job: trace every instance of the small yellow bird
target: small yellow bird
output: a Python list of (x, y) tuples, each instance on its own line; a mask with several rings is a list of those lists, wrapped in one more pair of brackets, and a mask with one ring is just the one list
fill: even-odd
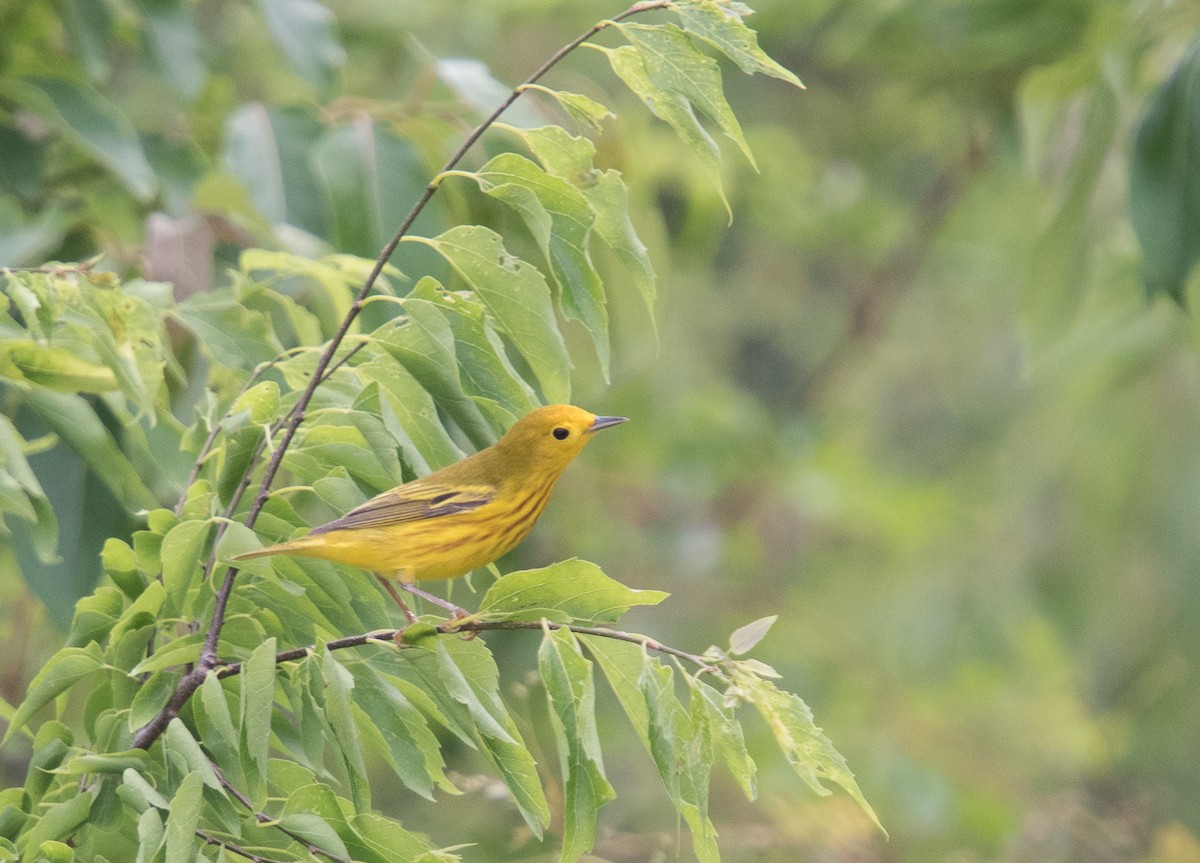
[(537, 522), (560, 475), (598, 430), (628, 421), (623, 417), (597, 416), (571, 405), (553, 405), (535, 409), (518, 421), (497, 443), (459, 462), (374, 497), (342, 517), (312, 529), (309, 534), (287, 542), (234, 557), (234, 561), (278, 554), (321, 558), (373, 571), (409, 617), (410, 613), (387, 579), (396, 579), (407, 591), (433, 598), (410, 585), (415, 580), (453, 578), (494, 561), (517, 545)]

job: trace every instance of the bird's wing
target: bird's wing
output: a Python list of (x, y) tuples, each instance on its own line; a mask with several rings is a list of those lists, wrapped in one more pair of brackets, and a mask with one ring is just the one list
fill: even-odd
[(376, 496), (342, 517), (313, 529), (309, 535), (315, 535), (335, 530), (386, 527), (402, 523), (436, 518), (477, 509), (492, 501), (496, 495), (496, 488), (490, 485), (441, 485), (416, 482), (408, 484)]

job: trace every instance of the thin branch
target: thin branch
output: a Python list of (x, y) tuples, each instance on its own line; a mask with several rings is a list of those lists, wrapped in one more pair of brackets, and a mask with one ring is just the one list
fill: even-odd
[[(454, 169), (470, 148), (507, 108), (513, 104), (527, 86), (535, 83), (573, 50), (599, 32), (617, 22), (640, 13), (669, 7), (669, 0), (643, 0), (611, 19), (599, 22), (576, 39), (561, 48), (523, 82), (482, 122), (472, 131), (426, 188), (405, 217), (396, 233), (379, 254), (372, 269), (332, 337), (321, 353), (311, 377), (286, 419), (282, 436), (267, 465), (256, 495), (243, 523), (252, 529), (268, 499), (271, 486), (317, 388), (323, 381), (337, 351), (363, 307), (364, 302), (396, 249), (438, 188), (440, 174)], [(239, 568), (229, 567), (216, 594), (212, 616), (200, 656), (192, 670), (182, 677), (168, 702), (156, 716), (135, 733), (132, 743), (135, 748), (148, 749), (164, 732), (169, 723), (200, 686), (208, 671), (218, 666), (217, 648), (227, 609)]]
[[(647, 636), (608, 628), (559, 623), (550, 621), (524, 621), (451, 620), (434, 627), (436, 633), (445, 635), (503, 630), (519, 630), (566, 629), (576, 634), (603, 637), (640, 645), (647, 649), (673, 656), (694, 664), (703, 672), (720, 675), (720, 668), (704, 656), (673, 648)], [(325, 642), (324, 647), (331, 651), (364, 646), (370, 644), (399, 644), (405, 629), (384, 629), (341, 638)], [(302, 659), (317, 650), (316, 644), (280, 651), (275, 657), (276, 664)], [(221, 679), (241, 674), (242, 662), (233, 662), (216, 668), (217, 677)]]
[(197, 829), (194, 834), (208, 844), (223, 848), (230, 852), (255, 863), (289, 863), (278, 859), (262, 856), (249, 851), (241, 846), (226, 840), (221, 839), (214, 835), (203, 830)]
[(275, 819), (264, 813), (257, 810), (248, 796), (235, 787), (225, 776), (219, 766), (210, 759), (209, 763), (216, 777), (225, 790), (233, 796), (249, 811), (261, 825), (274, 828), (305, 847), (311, 855), (324, 857), (336, 863), (352, 863), (349, 859), (340, 855), (326, 851), (312, 844), (298, 834), (284, 827)]

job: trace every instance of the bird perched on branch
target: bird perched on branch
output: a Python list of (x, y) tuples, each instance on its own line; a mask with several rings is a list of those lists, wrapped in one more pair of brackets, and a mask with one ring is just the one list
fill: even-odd
[(352, 565), (374, 572), (411, 620), (412, 615), (391, 584), (393, 579), (411, 593), (439, 601), (411, 585), (416, 580), (453, 578), (490, 563), (516, 546), (537, 522), (561, 473), (598, 431), (626, 421), (624, 417), (597, 416), (571, 405), (553, 405), (535, 409), (518, 421), (497, 443), (459, 462), (374, 497), (342, 517), (313, 529), (303, 537), (233, 557), (234, 562), (271, 555), (309, 556)]

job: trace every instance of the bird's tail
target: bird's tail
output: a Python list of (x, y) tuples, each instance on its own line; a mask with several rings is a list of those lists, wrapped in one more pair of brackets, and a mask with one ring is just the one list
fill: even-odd
[(310, 548), (315, 544), (306, 536), (294, 540), (260, 549), (239, 554), (230, 558), (231, 561), (240, 561), (276, 555), (304, 555), (310, 553)]

